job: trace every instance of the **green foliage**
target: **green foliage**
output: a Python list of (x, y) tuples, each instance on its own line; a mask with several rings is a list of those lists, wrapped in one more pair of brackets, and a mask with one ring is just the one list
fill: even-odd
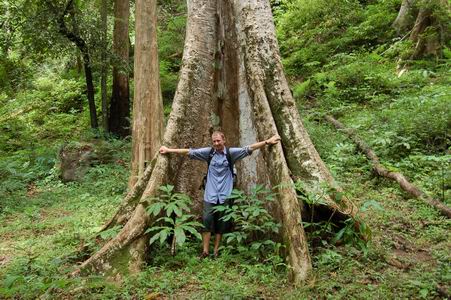
[[(307, 192), (302, 182), (298, 180), (295, 184), (295, 188), (299, 199), (305, 205), (309, 212), (310, 220), (302, 220), (303, 226), (307, 231), (311, 246), (313, 246), (315, 240), (320, 240), (322, 246), (328, 246), (327, 238), (333, 236), (330, 244), (336, 244), (338, 241), (355, 246), (367, 256), (368, 252), (368, 243), (371, 239), (371, 231), (359, 214), (351, 218), (346, 219), (343, 223), (337, 226), (331, 222), (335, 213), (332, 213), (327, 220), (319, 220), (315, 219), (315, 208), (326, 204), (325, 199), (326, 194), (340, 206), (344, 197), (343, 192), (338, 191), (334, 188), (324, 184), (316, 186), (314, 190)], [(360, 213), (366, 212), (370, 208), (375, 208), (383, 211), (382, 206), (374, 200), (364, 202), (360, 209)], [(337, 227), (339, 228), (337, 232)]]
[(160, 245), (164, 244), (168, 237), (172, 235), (177, 245), (182, 246), (186, 240), (186, 234), (189, 233), (201, 240), (201, 236), (197, 229), (203, 225), (193, 220), (194, 216), (189, 214), (190, 210), (191, 199), (187, 195), (179, 193), (174, 193), (174, 186), (168, 185), (159, 187), (161, 193), (158, 197), (149, 199), (150, 204), (146, 209), (148, 214), (154, 217), (156, 217), (162, 214), (164, 215), (155, 221), (153, 226), (147, 229), (145, 233), (155, 232), (149, 242), (151, 244), (159, 239)]
[(85, 113), (87, 118), (87, 112), (80, 113), (83, 106), (83, 84), (80, 80), (74, 79), (60, 79), (58, 74), (51, 69), (35, 77), (31, 82), (32, 89), (20, 92), (13, 97), (8, 96), (2, 99), (3, 104), (0, 110), (0, 151), (8, 152), (27, 148), (31, 145), (45, 144), (49, 140), (53, 141), (66, 139), (79, 133), (83, 130), (84, 117), (81, 116)]
[[(381, 136), (382, 140), (376, 139), (374, 144), (379, 151), (392, 157), (400, 156), (404, 156), (416, 149), (429, 152), (436, 151), (444, 152), (450, 143), (449, 137), (446, 133), (447, 129), (451, 127), (451, 113), (449, 109), (450, 88), (437, 86), (433, 87), (428, 86), (422, 89), (418, 96), (408, 96), (399, 99), (388, 107), (379, 111), (375, 116), (379, 120), (376, 120), (384, 125), (379, 130), (384, 132), (385, 137)], [(385, 120), (393, 120), (390, 124)]]
[[(344, 227), (337, 232), (332, 242), (334, 244), (341, 240), (347, 244), (351, 244), (355, 246), (364, 253), (366, 257), (368, 253), (368, 241), (371, 236), (371, 231), (368, 226), (364, 223), (358, 218), (350, 218), (344, 221)], [(367, 240), (364, 239), (367, 238)]]
[(233, 232), (224, 234), (225, 248), (231, 251), (237, 251), (242, 255), (256, 260), (263, 259), (268, 259), (278, 264), (280, 263), (279, 254), (282, 244), (270, 238), (279, 232), (280, 224), (277, 223), (269, 213), (265, 207), (272, 201), (274, 196), (271, 191), (259, 185), (252, 188), (250, 195), (248, 195), (242, 191), (234, 190), (229, 198), (233, 201), (233, 205), (229, 206), (227, 205), (215, 207), (215, 211), (224, 212), (223, 221), (232, 221), (235, 227)]
[(378, 42), (385, 41), (392, 36), (391, 24), (397, 12), (397, 1), (378, 1), (373, 4), (364, 6), (358, 1), (327, 1), (293, 0), (286, 5), (286, 13), (277, 16), (277, 32), (280, 43), (285, 69), (289, 75), (305, 78), (318, 71), (321, 66), (336, 60), (332, 57), (338, 53), (350, 53), (375, 46)]
[[(7, 157), (0, 157), (0, 182), (2, 183), (0, 186), (0, 195), (6, 196), (18, 191), (24, 191), (28, 188), (32, 188), (31, 183), (35, 181), (52, 175), (54, 166), (56, 162), (55, 153), (52, 148), (46, 149), (41, 148), (33, 151), (19, 151)], [(0, 213), (3, 206), (6, 202), (0, 202)]]
[[(189, 237), (196, 235), (198, 226), (186, 225), (193, 221), (181, 199), (152, 208), (151, 214), (163, 215), (155, 232), (167, 231), (161, 235), (174, 235), (185, 244), (175, 256), (168, 255), (166, 247), (152, 247), (152, 260), (147, 269), (133, 277), (125, 276), (120, 284), (112, 284), (100, 276), (74, 277), (66, 276), (74, 266), (89, 257), (99, 246), (93, 237), (119, 204), (126, 190), (130, 143), (126, 141), (109, 140), (96, 144), (95, 163), (80, 182), (64, 184), (58, 180), (57, 146), (66, 143), (75, 147), (94, 138), (93, 133), (85, 130), (89, 123), (83, 77), (75, 69), (77, 51), (74, 45), (58, 33), (55, 15), (48, 8), (47, 3), (65, 5), (60, 1), (0, 1), (0, 188), (0, 299), (124, 299), (168, 297), (179, 298), (273, 298), (306, 299), (316, 295), (321, 298), (403, 299), (440, 298), (436, 286), (446, 286), (450, 280), (449, 221), (422, 201), (408, 198), (393, 182), (375, 176), (368, 161), (344, 135), (322, 122), (323, 114), (335, 114), (348, 126), (354, 129), (374, 149), (388, 169), (402, 172), (429, 195), (449, 205), (451, 180), (448, 129), (451, 125), (448, 106), (450, 91), (449, 62), (449, 43), (441, 59), (408, 61), (408, 68), (398, 64), (398, 58), (409, 59), (415, 45), (407, 38), (395, 37), (390, 26), (400, 6), (401, 0), (352, 1), (271, 0), (285, 67), (294, 83), (293, 91), (305, 125), (317, 150), (346, 193), (361, 209), (357, 219), (347, 219), (338, 230), (330, 223), (307, 219), (304, 223), (310, 242), (315, 236), (325, 242), (311, 248), (315, 280), (303, 287), (293, 288), (286, 282), (287, 268), (273, 268), (284, 265), (279, 255), (280, 244), (276, 238), (278, 225), (267, 214), (268, 194), (240, 195), (228, 215), (237, 219), (237, 231), (224, 238), (225, 248), (218, 260), (197, 261), (198, 243)], [(169, 114), (181, 61), (186, 22), (186, 2), (179, 0), (159, 1), (159, 49), (162, 91), (165, 103), (165, 115)], [(77, 23), (91, 50), (95, 81), (98, 76), (100, 45), (97, 10), (99, 2), (76, 0), (75, 22), (67, 18), (70, 27)], [(299, 195), (311, 208), (321, 204), (326, 188), (318, 185), (316, 193)], [(437, 1), (421, 1), (420, 6), (429, 5), (435, 17), (444, 25), (449, 19), (448, 11), (438, 8)], [(120, 230), (119, 226), (101, 233), (101, 238), (108, 241)], [(436, 32), (430, 28), (423, 34), (427, 39), (435, 36)], [(371, 244), (360, 238), (368, 234), (371, 227)], [(338, 241), (334, 247), (327, 241), (329, 237)], [(133, 43), (133, 17), (131, 13), (131, 39)]]

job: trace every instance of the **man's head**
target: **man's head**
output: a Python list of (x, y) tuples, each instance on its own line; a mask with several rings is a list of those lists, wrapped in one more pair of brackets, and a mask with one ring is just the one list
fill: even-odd
[(218, 151), (223, 151), (225, 146), (225, 138), (224, 133), (223, 133), (219, 131), (215, 131), (212, 135), (212, 140), (213, 148)]

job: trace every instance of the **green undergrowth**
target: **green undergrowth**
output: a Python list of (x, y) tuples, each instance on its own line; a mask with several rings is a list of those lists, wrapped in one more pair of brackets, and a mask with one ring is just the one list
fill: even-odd
[[(44, 179), (36, 181), (34, 193), (17, 191), (10, 196), (17, 204), (8, 206), (1, 212), (0, 277), (0, 298), (34, 299), (40, 297), (44, 299), (105, 299), (182, 298), (194, 299), (203, 298), (221, 299), (264, 298), (303, 299), (376, 299), (438, 299), (437, 286), (446, 286), (451, 274), (449, 266), (449, 222), (432, 209), (420, 201), (409, 199), (391, 182), (377, 178), (372, 175), (364, 158), (357, 154), (341, 135), (333, 135), (337, 143), (322, 144), (322, 152), (328, 150), (325, 161), (335, 172), (347, 195), (359, 206), (368, 201), (375, 201), (378, 205), (364, 211), (361, 217), (371, 228), (373, 238), (370, 242), (366, 253), (351, 245), (325, 243), (310, 245), (314, 269), (311, 279), (303, 287), (293, 288), (287, 281), (287, 270), (283, 264), (276, 266), (271, 262), (251, 259), (229, 247), (224, 248), (219, 259), (199, 260), (200, 243), (189, 236), (184, 244), (178, 247), (175, 256), (171, 256), (169, 244), (152, 245), (150, 263), (144, 271), (136, 275), (124, 277), (121, 282), (113, 282), (100, 276), (72, 277), (67, 276), (77, 264), (89, 257), (99, 246), (93, 237), (102, 225), (114, 212), (121, 200), (127, 180), (128, 172), (126, 167), (112, 163), (93, 167), (81, 183), (64, 184), (55, 179)], [(307, 123), (318, 135), (330, 133), (331, 128), (324, 124)]]
[[(35, 299), (100, 299), (185, 298), (240, 299), (245, 298), (328, 299), (440, 299), (439, 289), (448, 289), (451, 276), (450, 261), (450, 222), (422, 201), (412, 199), (393, 182), (376, 176), (369, 162), (344, 135), (322, 120), (325, 113), (333, 114), (348, 127), (353, 128), (376, 151), (385, 167), (402, 172), (434, 198), (449, 203), (449, 137), (443, 134), (447, 120), (446, 100), (449, 91), (447, 78), (441, 67), (432, 72), (419, 68), (410, 70), (391, 84), (383, 94), (377, 94), (362, 101), (331, 101), (330, 95), (321, 90), (311, 98), (297, 95), (297, 99), (305, 125), (322, 158), (349, 198), (360, 208), (370, 203), (375, 204), (360, 213), (360, 218), (371, 230), (372, 239), (363, 247), (321, 238), (312, 228), (306, 228), (314, 270), (305, 286), (294, 288), (287, 281), (287, 270), (283, 261), (260, 260), (236, 250), (236, 245), (226, 243), (219, 259), (197, 260), (201, 244), (188, 234), (184, 245), (177, 247), (176, 256), (171, 256), (168, 244), (152, 246), (150, 262), (146, 269), (137, 275), (124, 277), (121, 282), (112, 282), (102, 276), (68, 277), (75, 266), (89, 257), (99, 246), (94, 237), (102, 225), (115, 211), (125, 192), (128, 175), (129, 143), (110, 140), (101, 146), (105, 158), (94, 164), (80, 183), (63, 183), (59, 181), (57, 152), (62, 144), (58, 142), (49, 147), (37, 143), (30, 145), (22, 144), (17, 150), (8, 149), (1, 155), (0, 218), (0, 298)], [(337, 85), (338, 95), (345, 95), (354, 85)], [(378, 67), (391, 75), (393, 64)], [(366, 94), (380, 85), (366, 86)], [(100, 237), (110, 239), (117, 230)], [(73, 141), (67, 143), (76, 147), (81, 142)], [(339, 74), (331, 69), (325, 76)], [(352, 68), (361, 67), (354, 62), (350, 62)], [(370, 63), (360, 65), (370, 69)]]
[(18, 296), (25, 299), (32, 299), (53, 289), (60, 289), (74, 284), (78, 284), (83, 280), (66, 278), (67, 274), (86, 254), (97, 247), (92, 241), (93, 235), (99, 230), (99, 226), (109, 217), (121, 201), (128, 172), (123, 166), (113, 165), (108, 166), (101, 165), (91, 168), (82, 183), (62, 183), (57, 179), (47, 182), (47, 177), (34, 183), (32, 188), (27, 191), (17, 190), (2, 199), (2, 203), (0, 235), (2, 236), (0, 247), (0, 257), (2, 266), (0, 276), (2, 284), (0, 288), (0, 297), (9, 297)]
[[(308, 96), (304, 94), (295, 95), (300, 105), (304, 123), (318, 151), (335, 178), (344, 189), (346, 195), (360, 207), (369, 201), (378, 204), (379, 209), (371, 209), (363, 213), (362, 218), (371, 229), (373, 237), (366, 256), (351, 246), (319, 249), (315, 258), (316, 274), (313, 288), (305, 288), (299, 297), (307, 297), (313, 292), (328, 298), (387, 299), (437, 299), (446, 298), (442, 292), (450, 289), (449, 281), (451, 273), (449, 247), (451, 222), (434, 208), (402, 191), (396, 182), (377, 176), (372, 169), (372, 165), (351, 140), (323, 119), (326, 114), (333, 115), (349, 128), (353, 129), (379, 156), (382, 164), (389, 170), (403, 173), (410, 181), (435, 199), (450, 205), (450, 142), (447, 129), (450, 125), (449, 101), (451, 93), (446, 67), (443, 63), (412, 67), (400, 77), (396, 76), (394, 65), (379, 62), (386, 66), (374, 66), (374, 70), (383, 69), (384, 78), (391, 81), (382, 95), (380, 85), (371, 87), (363, 83), (350, 83), (346, 85), (334, 83)], [(346, 68), (373, 68), (364, 64), (367, 58), (361, 57), (354, 61), (321, 72), (321, 78), (331, 78)], [(346, 98), (357, 90), (364, 96)]]

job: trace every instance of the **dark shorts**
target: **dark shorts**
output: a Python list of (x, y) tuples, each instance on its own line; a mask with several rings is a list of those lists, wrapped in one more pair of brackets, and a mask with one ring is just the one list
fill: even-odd
[(221, 212), (214, 210), (214, 207), (226, 205), (231, 205), (227, 199), (224, 204), (215, 204), (204, 202), (203, 215), (203, 227), (204, 225), (203, 232), (210, 232), (216, 234), (221, 234), (231, 232), (233, 227), (231, 221), (226, 221), (222, 220), (223, 215), (224, 217), (225, 212), (221, 211)]

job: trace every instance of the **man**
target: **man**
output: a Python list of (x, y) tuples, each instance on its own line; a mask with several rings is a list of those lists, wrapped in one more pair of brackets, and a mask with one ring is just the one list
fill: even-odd
[(233, 187), (233, 175), (227, 157), (226, 150), (230, 151), (229, 156), (233, 164), (237, 161), (251, 154), (254, 150), (259, 149), (267, 145), (272, 145), (276, 144), (281, 140), (277, 134), (264, 141), (258, 142), (243, 148), (225, 148), (226, 140), (224, 134), (219, 131), (215, 131), (212, 135), (212, 141), (213, 147), (200, 148), (180, 149), (169, 148), (162, 146), (159, 151), (161, 155), (171, 153), (189, 155), (190, 158), (208, 162), (210, 161), (207, 174), (207, 178), (204, 195), (203, 223), (204, 227), (204, 232), (202, 233), (203, 251), (200, 257), (203, 258), (208, 257), (211, 234), (215, 233), (214, 256), (217, 257), (222, 234), (227, 231), (227, 224), (221, 218), (221, 214), (213, 210), (214, 206), (227, 204), (227, 199), (231, 194)]

